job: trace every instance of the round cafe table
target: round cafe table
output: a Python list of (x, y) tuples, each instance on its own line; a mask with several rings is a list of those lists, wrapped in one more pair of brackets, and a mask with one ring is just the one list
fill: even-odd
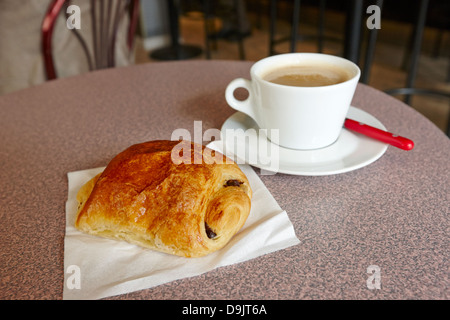
[[(115, 299), (448, 299), (450, 295), (449, 285), (450, 141), (434, 124), (404, 103), (368, 86), (359, 84), (352, 105), (369, 113), (381, 121), (388, 130), (409, 138), (415, 142), (414, 150), (404, 151), (390, 146), (383, 156), (368, 166), (346, 173), (321, 176), (277, 175), (259, 175), (262, 181), (292, 222), (300, 244), (241, 263), (215, 269), (199, 276), (174, 281), (148, 289), (108, 298)], [(65, 204), (68, 190), (67, 172), (105, 166), (114, 155), (133, 144), (149, 140), (170, 139), (174, 129), (183, 128), (193, 132), (194, 121), (202, 120), (202, 129), (219, 128), (235, 111), (226, 104), (224, 93), (227, 84), (236, 77), (249, 77), (250, 62), (230, 61), (180, 61), (163, 62), (99, 71), (53, 81), (0, 97), (0, 217), (0, 299), (62, 299), (64, 281)], [(368, 288), (368, 266), (379, 266), (381, 288)]]

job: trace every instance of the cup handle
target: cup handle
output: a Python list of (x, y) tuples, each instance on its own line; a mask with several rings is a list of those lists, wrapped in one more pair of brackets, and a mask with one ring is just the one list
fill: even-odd
[[(226, 89), (225, 95), (227, 103), (234, 109), (242, 112), (246, 114), (252, 118), (257, 122), (256, 115), (254, 111), (253, 107), (251, 103), (252, 94), (251, 85), (251, 81), (243, 78), (237, 78), (230, 82)], [(234, 97), (234, 91), (238, 88), (243, 88), (247, 90), (249, 94), (248, 98), (242, 101), (238, 100)]]

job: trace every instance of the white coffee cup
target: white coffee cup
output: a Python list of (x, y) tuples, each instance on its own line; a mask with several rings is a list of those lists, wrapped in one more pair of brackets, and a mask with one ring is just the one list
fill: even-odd
[[(250, 72), (251, 80), (241, 78), (235, 79), (227, 86), (225, 95), (227, 103), (233, 108), (244, 113), (253, 118), (261, 129), (267, 129), (269, 139), (280, 146), (293, 149), (308, 150), (322, 148), (333, 144), (338, 138), (343, 125), (360, 76), (360, 70), (356, 64), (343, 58), (331, 55), (314, 53), (288, 53), (267, 57), (255, 63), (251, 68)], [(280, 68), (299, 65), (304, 66), (331, 66), (340, 68), (348, 72), (348, 80), (336, 84), (311, 87), (304, 87), (276, 84), (263, 79), (263, 77), (272, 71)], [(242, 101), (235, 98), (234, 91), (238, 88), (245, 88), (249, 93), (248, 99)], [(274, 130), (278, 130), (278, 141), (273, 141), (270, 134)]]

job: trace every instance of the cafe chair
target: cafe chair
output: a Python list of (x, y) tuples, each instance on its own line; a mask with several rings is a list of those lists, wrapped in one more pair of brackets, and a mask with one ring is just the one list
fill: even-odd
[[(139, 11), (139, 0), (90, 0), (90, 16), (88, 21), (83, 14), (82, 24), (91, 23), (92, 34), (86, 34), (85, 30), (82, 26), (79, 30), (75, 27), (70, 29), (73, 33), (75, 38), (79, 41), (87, 60), (89, 71), (117, 66), (116, 65), (115, 48), (117, 44), (117, 36), (119, 25), (128, 14), (128, 22), (126, 40), (126, 45), (130, 53), (132, 52)], [(58, 77), (54, 61), (54, 53), (52, 49), (52, 36), (56, 22), (63, 9), (66, 15), (66, 19), (70, 19), (70, 13), (67, 13), (67, 8), (71, 5), (77, 5), (77, 1), (57, 0), (52, 0), (49, 5), (41, 26), (41, 38), (42, 51), (46, 76), (48, 80), (54, 79)], [(92, 38), (92, 45), (89, 45), (88, 38)]]
[[(275, 46), (280, 43), (287, 41), (289, 41), (289, 52), (296, 52), (296, 48), (297, 44), (300, 39), (300, 33), (299, 35), (298, 30), (300, 19), (300, 12), (301, 0), (294, 0), (293, 2), (291, 26), (291, 30), (289, 36), (285, 36), (277, 37), (277, 26), (278, 4), (278, 0), (270, 0), (269, 7), (269, 55), (273, 55), (276, 54), (275, 50)], [(324, 34), (324, 23), (326, 4), (326, 0), (320, 0), (319, 3), (318, 32), (317, 38), (318, 44), (318, 52), (323, 52)]]
[(180, 36), (181, 32), (180, 27), (180, 16), (182, 12), (182, 2), (174, 0), (168, 0), (164, 2), (167, 6), (168, 18), (170, 33), (170, 40), (171, 40), (169, 45), (155, 50), (150, 53), (150, 56), (152, 59), (169, 61), (176, 60), (181, 60), (193, 58), (200, 55), (202, 53), (202, 49), (195, 45), (180, 43)]
[(236, 28), (228, 33), (221, 34), (221, 31), (217, 31), (215, 27), (215, 22), (216, 14), (215, 14), (217, 3), (214, 1), (202, 0), (202, 2), (205, 24), (204, 22), (205, 38), (205, 55), (206, 59), (211, 59), (211, 51), (217, 49), (217, 40), (222, 38), (227, 39), (231, 39), (237, 42), (239, 59), (244, 60), (246, 59), (246, 55), (244, 45), (244, 38), (249, 35), (242, 31), (243, 27), (242, 17), (241, 15), (246, 13), (239, 11), (244, 9), (238, 6), (245, 6), (245, 4), (237, 0), (230, 1), (231, 7), (230, 17), (229, 18), (236, 22)]
[[(404, 102), (409, 105), (411, 102), (412, 95), (420, 95), (442, 97), (450, 100), (450, 93), (438, 90), (434, 90), (423, 88), (418, 88), (414, 86), (415, 80), (416, 79), (419, 65), (419, 59), (422, 45), (423, 35), (426, 24), (427, 13), (429, 8), (429, 0), (421, 0), (419, 4), (415, 26), (411, 41), (411, 51), (409, 59), (409, 65), (407, 68), (407, 77), (405, 87), (401, 88), (392, 88), (384, 91), (390, 95), (404, 95)], [(446, 135), (450, 137), (450, 111), (449, 113), (446, 131)]]
[[(363, 23), (363, 1), (358, 0), (346, 1), (346, 28), (343, 46), (343, 57), (352, 61), (360, 66), (362, 74), (359, 82), (368, 83), (370, 76), (370, 70), (373, 62), (378, 29), (371, 29), (368, 33), (362, 59), (360, 59), (363, 40), (365, 35), (360, 32), (364, 30)], [(300, 12), (301, 0), (294, 0), (292, 6), (292, 15), (290, 35), (287, 37), (277, 37), (276, 25), (278, 0), (270, 0), (270, 9), (269, 46), (269, 55), (276, 55), (275, 46), (279, 43), (289, 41), (289, 52), (297, 52), (297, 44), (301, 37), (298, 31), (300, 20)], [(317, 48), (317, 52), (323, 53), (325, 37), (324, 33), (325, 15), (327, 4), (327, 0), (319, 0), (318, 5), (319, 12), (318, 17)], [(383, 5), (383, 0), (376, 0), (374, 4), (381, 8)]]

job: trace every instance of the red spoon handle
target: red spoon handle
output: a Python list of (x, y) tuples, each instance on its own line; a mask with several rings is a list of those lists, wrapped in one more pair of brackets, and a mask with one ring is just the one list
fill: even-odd
[(348, 129), (362, 134), (391, 145), (404, 150), (412, 150), (414, 147), (414, 142), (411, 140), (380, 129), (373, 127), (351, 119), (346, 119), (344, 125)]

